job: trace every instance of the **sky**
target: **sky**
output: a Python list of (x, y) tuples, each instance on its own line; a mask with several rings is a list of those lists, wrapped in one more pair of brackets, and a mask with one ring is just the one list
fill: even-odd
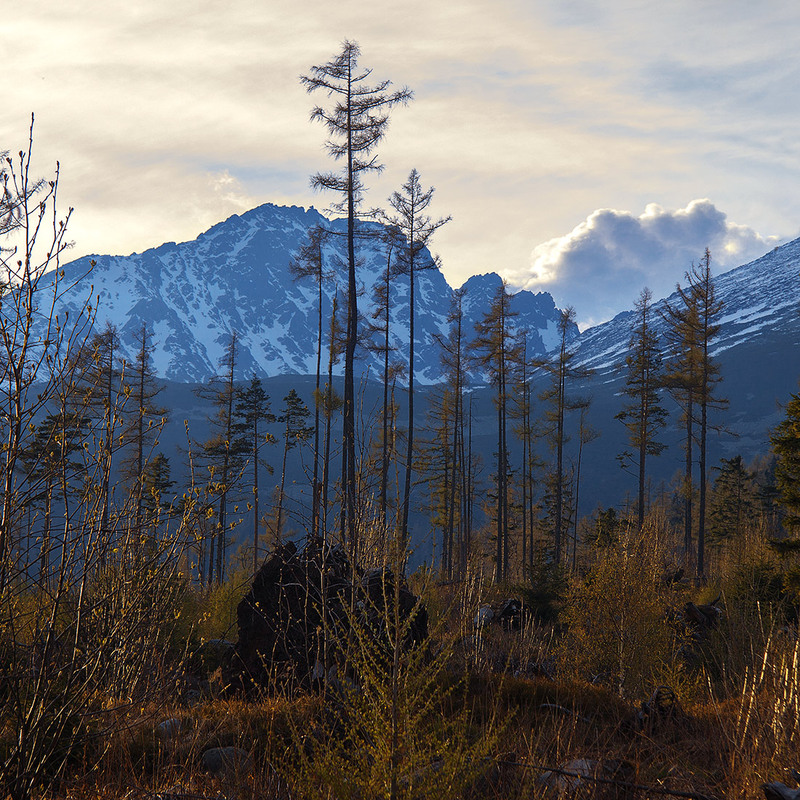
[(337, 55), (345, 38), (360, 43), (362, 67), (415, 92), (409, 106), (396, 108), (378, 154), (385, 170), (368, 181), (367, 206), (382, 206), (415, 167), (424, 185), (437, 187), (430, 213), (453, 217), (432, 242), (448, 281), (456, 287), (473, 274), (497, 271), (514, 287), (550, 292), (560, 307), (572, 305), (582, 329), (631, 307), (646, 285), (656, 298), (667, 296), (709, 246), (717, 273), (746, 262), (800, 235), (800, 5), (782, 0), (603, 0), (407, 0), (395, 2), (236, 0), (29, 0), (9, 5), (0, 32), (5, 76), (0, 116), (0, 149), (27, 150), (31, 113), (35, 114), (33, 170), (47, 177), (60, 162), (60, 206), (75, 208), (69, 224), (73, 258), (89, 253), (129, 254), (170, 241), (187, 241), (221, 220), (265, 202), (326, 209), (336, 198), (311, 190), (309, 175), (330, 169), (323, 128), (309, 119), (311, 107), (327, 98), (306, 93), (298, 77)]

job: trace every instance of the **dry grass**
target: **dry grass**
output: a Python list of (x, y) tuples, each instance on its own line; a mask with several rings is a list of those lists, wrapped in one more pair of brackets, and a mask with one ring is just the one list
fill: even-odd
[[(541, 781), (545, 769), (562, 766), (583, 758), (626, 765), (620, 775), (628, 783), (724, 798), (756, 798), (764, 781), (786, 778), (785, 769), (797, 763), (800, 755), (798, 721), (800, 717), (799, 644), (788, 636), (773, 635), (736, 695), (717, 700), (710, 689), (702, 701), (683, 705), (677, 715), (648, 727), (636, 723), (637, 703), (623, 699), (612, 690), (574, 679), (518, 678), (477, 671), (470, 676), (462, 692), (451, 693), (446, 712), (454, 718), (468, 711), (471, 741), (477, 743), (491, 724), (496, 737), (488, 769), (481, 770), (472, 785), (452, 797), (527, 798), (547, 795)], [(251, 701), (210, 697), (190, 707), (180, 702), (162, 703), (143, 708), (110, 708), (114, 732), (76, 763), (58, 791), (63, 797), (151, 797), (168, 791), (197, 797), (284, 798), (293, 796), (275, 766), (288, 764), (298, 755), (304, 736), (323, 722), (324, 708), (320, 697), (309, 695), (292, 698), (267, 698)], [(201, 756), (208, 747), (241, 747), (253, 756), (251, 764), (242, 772), (214, 776), (202, 771)], [(158, 724), (168, 719), (180, 720), (180, 729), (173, 738), (159, 735)], [(586, 788), (581, 797), (609, 796), (609, 786), (600, 784), (593, 790)], [(647, 796), (627, 789), (625, 796)]]
[[(435, 783), (437, 800), (556, 797), (559, 793), (543, 783), (547, 770), (591, 761), (614, 766), (617, 784), (582, 782), (580, 798), (657, 796), (639, 787), (726, 799), (760, 797), (762, 783), (776, 779), (791, 783), (786, 769), (800, 764), (800, 640), (775, 606), (742, 601), (728, 603), (717, 630), (702, 642), (692, 642), (692, 658), (675, 658), (669, 671), (666, 652), (687, 642), (650, 630), (647, 635), (658, 647), (636, 647), (641, 625), (630, 616), (629, 629), (608, 640), (589, 624), (578, 637), (551, 625), (529, 624), (521, 631), (506, 631), (497, 625), (476, 631), (473, 618), (481, 603), (497, 603), (512, 593), (511, 587), (493, 587), (474, 572), (460, 585), (437, 586), (427, 575), (415, 578), (432, 616), (434, 662), (416, 661), (420, 686), (427, 686), (435, 713), (417, 717), (426, 728), (409, 737), (408, 770), (395, 787), (395, 797), (429, 797)], [(151, 798), (168, 793), (186, 798), (314, 798), (390, 797), (375, 762), (387, 757), (379, 744), (381, 717), (355, 700), (347, 712), (362, 731), (356, 756), (338, 747), (331, 734), (347, 698), (324, 701), (319, 695), (271, 696), (248, 701), (221, 696), (213, 681), (200, 700), (189, 705), (180, 692), (169, 688), (141, 708), (100, 696), (105, 720), (70, 766), (54, 794), (71, 798)], [(579, 591), (594, 579), (592, 616), (600, 611), (615, 622), (614, 602), (626, 604), (628, 612), (644, 608), (647, 626), (669, 626), (667, 611), (687, 599), (708, 600), (714, 589), (658, 589), (658, 603), (645, 594), (656, 585), (657, 557), (646, 570), (629, 571), (623, 558), (606, 556), (563, 603), (574, 610), (588, 595)], [(602, 663), (609, 641), (630, 646), (637, 672), (620, 691), (620, 681), (588, 681), (593, 662)], [(202, 768), (203, 752), (212, 747), (239, 747), (251, 756), (245, 767), (213, 776)], [(639, 710), (658, 684), (667, 682), (675, 690), (679, 702), (671, 716), (641, 719)], [(209, 614), (198, 599), (196, 614), (208, 635), (220, 635), (230, 616), (230, 592), (219, 594), (217, 612)], [(173, 719), (174, 735), (159, 733), (159, 724)], [(0, 745), (14, 733), (7, 727), (0, 730)], [(585, 650), (565, 658), (566, 646)], [(469, 775), (461, 784), (447, 775)]]

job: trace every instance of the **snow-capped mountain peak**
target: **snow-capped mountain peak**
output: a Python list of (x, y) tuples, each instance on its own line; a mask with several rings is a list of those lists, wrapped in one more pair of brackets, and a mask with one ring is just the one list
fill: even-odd
[[(283, 374), (314, 374), (316, 367), (318, 292), (313, 279), (294, 280), (288, 266), (312, 228), (320, 224), (333, 233), (323, 242), (324, 267), (334, 273), (323, 285), (323, 317), (328, 320), (334, 295), (340, 293), (339, 310), (345, 308), (341, 293), (346, 285), (346, 253), (344, 220), (328, 220), (316, 210), (266, 204), (216, 224), (191, 242), (171, 243), (127, 256), (92, 256), (76, 260), (63, 268), (78, 283), (63, 304), (74, 314), (91, 291), (97, 307), (97, 327), (102, 328), (107, 320), (117, 327), (125, 357), (134, 359), (137, 337), (144, 323), (152, 334), (153, 362), (158, 376), (178, 382), (201, 382), (216, 374), (233, 330), (239, 337), (237, 376), (243, 378), (254, 373), (266, 377)], [(438, 268), (418, 272), (416, 287), (416, 378), (422, 383), (434, 383), (441, 379), (439, 348), (434, 335), (447, 333), (447, 319), (453, 291)], [(515, 294), (511, 303), (518, 313), (516, 324), (529, 330), (529, 352), (543, 354), (552, 344), (558, 312), (549, 294), (522, 291)], [(374, 234), (358, 237), (360, 315), (368, 321), (374, 309), (374, 287), (383, 277), (387, 262), (386, 248), (377, 223), (361, 223), (363, 232)], [(400, 274), (391, 279), (391, 343), (400, 362), (408, 364), (408, 278)], [(469, 332), (488, 309), (493, 294), (502, 283), (500, 276), (490, 274), (471, 278), (466, 285), (464, 330)], [(362, 348), (359, 367), (378, 377), (381, 355)]]

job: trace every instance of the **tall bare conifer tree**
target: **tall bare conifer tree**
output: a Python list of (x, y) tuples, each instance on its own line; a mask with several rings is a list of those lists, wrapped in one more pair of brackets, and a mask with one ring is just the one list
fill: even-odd
[(635, 466), (638, 480), (637, 503), (637, 517), (639, 529), (643, 526), (645, 511), (646, 461), (648, 456), (658, 456), (667, 446), (656, 440), (657, 432), (665, 426), (667, 413), (661, 404), (658, 391), (661, 385), (661, 358), (658, 339), (652, 324), (651, 291), (645, 287), (635, 305), (635, 323), (629, 342), (629, 350), (626, 360), (628, 374), (623, 394), (629, 399), (623, 409), (615, 416), (627, 427), (629, 444), (634, 448), (634, 453), (626, 452), (618, 456), (624, 468), (629, 462)]
[(236, 438), (236, 388), (234, 379), (238, 347), (238, 335), (233, 331), (220, 363), (224, 370), (222, 376), (214, 376), (208, 386), (202, 387), (197, 391), (198, 396), (210, 400), (216, 410), (214, 415), (208, 419), (212, 427), (212, 436), (202, 445), (203, 457), (209, 473), (210, 493), (216, 496), (218, 506), (216, 527), (210, 543), (207, 577), (208, 585), (214, 577), (217, 584), (221, 584), (224, 579), (228, 530), (228, 513), (229, 495), (241, 472), (246, 444), (241, 438)]
[(519, 355), (518, 347), (511, 325), (512, 318), (517, 314), (510, 309), (511, 297), (504, 282), (498, 289), (484, 318), (476, 324), (477, 336), (473, 344), (479, 355), (476, 363), (488, 372), (491, 382), (496, 388), (495, 406), (497, 411), (496, 492), (496, 510), (495, 519), (496, 531), (495, 582), (507, 580), (509, 567), (509, 464), (507, 438), (507, 421), (509, 408), (508, 389)]
[(409, 359), (408, 382), (408, 419), (402, 513), (400, 525), (401, 538), (404, 543), (408, 543), (408, 527), (413, 465), (414, 439), (414, 377), (415, 355), (415, 285), (419, 271), (439, 268), (439, 260), (435, 257), (431, 257), (426, 250), (434, 233), (449, 221), (450, 217), (434, 220), (426, 214), (434, 193), (433, 187), (426, 190), (422, 188), (418, 171), (414, 168), (399, 192), (394, 192), (388, 201), (396, 214), (387, 218), (387, 223), (401, 235), (401, 243), (398, 249), (395, 264), (396, 274), (407, 275), (409, 280)]
[(681, 405), (686, 429), (685, 452), (686, 456), (685, 479), (685, 547), (688, 557), (692, 552), (692, 498), (694, 489), (692, 479), (693, 443), (698, 447), (699, 489), (696, 569), (698, 576), (703, 576), (705, 569), (706, 484), (707, 472), (707, 438), (710, 427), (709, 410), (726, 408), (727, 401), (714, 395), (714, 388), (721, 380), (719, 368), (710, 355), (710, 345), (719, 330), (719, 320), (723, 303), (716, 298), (711, 269), (711, 252), (706, 248), (703, 258), (686, 273), (686, 287), (677, 286), (679, 302), (666, 308), (665, 316), (670, 326), (669, 334), (672, 347), (672, 357), (667, 370), (666, 384)]
[(559, 343), (558, 351), (553, 358), (540, 364), (552, 377), (552, 384), (540, 397), (550, 404), (546, 415), (549, 426), (549, 441), (556, 458), (553, 473), (553, 520), (554, 556), (556, 564), (561, 563), (565, 530), (565, 482), (564, 449), (568, 439), (566, 428), (566, 412), (580, 406), (581, 401), (571, 402), (567, 394), (567, 385), (569, 380), (588, 376), (592, 371), (573, 366), (575, 352), (570, 346), (570, 333), (573, 327), (576, 315), (573, 307), (568, 307), (561, 311), (558, 323)]
[(314, 174), (311, 179), (313, 188), (337, 192), (342, 197), (335, 209), (346, 214), (347, 222), (348, 277), (343, 419), (343, 439), (342, 500), (344, 529), (352, 551), (356, 552), (355, 400), (354, 367), (358, 319), (355, 242), (358, 209), (363, 198), (365, 176), (370, 172), (378, 172), (383, 168), (373, 151), (385, 135), (388, 126), (390, 109), (397, 104), (405, 104), (413, 95), (408, 88), (389, 92), (390, 80), (384, 80), (374, 84), (366, 83), (372, 70), (358, 67), (360, 48), (356, 42), (345, 40), (340, 53), (327, 63), (311, 67), (310, 74), (299, 79), (309, 93), (321, 90), (334, 100), (331, 107), (316, 106), (311, 113), (311, 121), (321, 121), (328, 131), (327, 151), (335, 161), (344, 161), (341, 171)]
[(323, 244), (328, 232), (322, 226), (316, 226), (309, 231), (307, 240), (290, 263), (290, 270), (295, 279), (312, 278), (317, 284), (317, 301), (318, 331), (316, 361), (315, 404), (314, 421), (314, 460), (312, 482), (312, 520), (311, 531), (315, 534), (319, 535), (321, 491), (320, 466), (321, 459), (320, 444), (320, 421), (323, 399), (321, 393), (321, 366), (323, 343), (323, 290), (324, 282), (332, 277), (333, 272), (324, 268)]

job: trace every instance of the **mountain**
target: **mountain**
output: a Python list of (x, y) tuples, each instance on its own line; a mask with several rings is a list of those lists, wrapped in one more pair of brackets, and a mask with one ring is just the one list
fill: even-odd
[[(77, 284), (61, 307), (74, 315), (90, 295), (97, 309), (97, 328), (101, 330), (107, 320), (117, 325), (123, 355), (132, 360), (136, 352), (135, 337), (144, 323), (153, 334), (155, 370), (159, 376), (174, 382), (202, 382), (215, 374), (233, 330), (239, 336), (238, 375), (242, 378), (255, 373), (263, 377), (315, 374), (318, 321), (317, 288), (314, 280), (293, 280), (288, 265), (312, 227), (320, 224), (332, 232), (323, 245), (324, 266), (335, 274), (323, 286), (323, 312), (326, 329), (333, 298), (338, 286), (340, 315), (344, 308), (343, 288), (346, 284), (346, 220), (328, 220), (316, 210), (266, 204), (217, 224), (191, 242), (165, 244), (132, 256), (88, 256), (64, 266), (66, 280)], [(453, 291), (438, 268), (418, 272), (416, 290), (416, 377), (422, 385), (436, 383), (441, 373), (436, 335), (445, 335)], [(530, 329), (529, 352), (543, 354), (553, 345), (558, 312), (550, 294), (521, 291), (514, 296), (511, 309), (518, 312), (517, 325)], [(387, 254), (378, 223), (361, 223), (357, 254), (362, 292), (359, 302), (363, 330), (374, 309), (373, 291), (386, 269)], [(408, 364), (408, 277), (396, 276), (391, 283), (391, 341), (397, 360)], [(497, 274), (472, 277), (465, 285), (465, 331), (473, 332), (473, 324), (488, 310), (493, 294), (503, 283)], [(360, 369), (376, 376), (380, 374), (382, 355), (360, 348)]]
[[(714, 339), (711, 352), (712, 357), (719, 357), (723, 352), (743, 346), (773, 347), (769, 340), (781, 338), (783, 334), (797, 335), (800, 309), (800, 238), (772, 250), (757, 260), (714, 277), (715, 296), (723, 303), (719, 334)], [(608, 322), (586, 330), (576, 342), (577, 361), (583, 366), (594, 369), (600, 379), (614, 372), (624, 360), (633, 322), (633, 312), (627, 310)], [(653, 304), (653, 319), (655, 330), (663, 334), (666, 325), (662, 318), (666, 305), (679, 305), (677, 292)]]
[[(96, 256), (93, 270), (88, 257), (64, 266), (65, 277), (77, 285), (62, 306), (72, 314), (80, 310), (80, 300), (96, 296), (99, 327), (108, 319), (116, 323), (127, 358), (135, 356), (134, 336), (145, 322), (154, 334), (156, 370), (170, 385), (162, 404), (173, 407), (175, 423), (162, 438), (172, 452), (185, 437), (182, 419), (192, 419), (198, 439), (207, 410), (186, 388), (214, 374), (233, 329), (240, 335), (239, 378), (256, 372), (267, 380), (266, 389), (277, 400), (293, 385), (305, 387), (304, 399), (309, 403), (313, 387), (306, 377), (316, 368), (317, 298), (313, 282), (292, 280), (288, 262), (314, 225), (323, 224), (336, 234), (346, 230), (343, 220), (328, 220), (314, 209), (265, 205), (216, 225), (191, 242), (168, 244), (131, 256)], [(783, 416), (782, 405), (796, 389), (800, 368), (800, 327), (799, 302), (800, 238), (766, 253), (762, 258), (715, 277), (716, 296), (723, 302), (722, 325), (711, 349), (722, 374), (719, 394), (730, 402), (727, 410), (710, 421), (722, 430), (709, 438), (709, 466), (739, 453), (748, 459), (769, 453), (769, 432)], [(634, 314), (626, 311), (605, 323), (570, 336), (579, 362), (595, 371), (590, 380), (570, 382), (568, 393), (592, 399), (587, 422), (602, 435), (582, 450), (581, 516), (600, 504), (613, 506), (635, 491), (635, 478), (619, 469), (615, 456), (629, 447), (623, 425), (614, 418), (623, 405), (624, 365)], [(421, 384), (433, 384), (440, 379), (439, 353), (433, 334), (443, 334), (453, 292), (438, 269), (418, 274), (417, 373)], [(557, 343), (556, 326), (560, 314), (549, 294), (521, 291), (511, 300), (518, 328), (528, 327), (528, 353), (542, 355)], [(474, 451), (482, 454), (487, 478), (494, 462), (496, 420), (492, 389), (476, 387), (473, 391)], [(683, 464), (677, 405), (665, 398), (671, 418), (662, 438), (669, 448), (659, 457), (647, 460), (652, 485), (668, 485)], [(372, 311), (372, 290), (386, 267), (386, 252), (379, 238), (372, 236), (359, 239), (359, 278), (364, 288), (358, 304), (366, 322)], [(471, 277), (464, 286), (464, 329), (467, 333), (486, 312), (503, 280), (493, 273)], [(408, 278), (393, 278), (391, 334), (398, 360), (407, 359)], [(335, 286), (344, 287), (344, 237), (333, 235), (324, 248), (325, 264), (337, 273), (324, 287), (323, 312), (327, 320)], [(380, 374), (380, 356), (360, 348), (362, 370), (376, 377)], [(576, 419), (568, 419), (567, 465), (577, 459)], [(534, 377), (534, 399), (546, 385), (547, 376)], [(678, 300), (676, 295), (654, 303), (655, 321), (664, 303)], [(427, 401), (421, 390), (418, 409), (423, 420)], [(379, 234), (380, 225), (365, 224), (363, 233)], [(511, 461), (516, 464), (518, 443), (511, 438)], [(545, 413), (540, 401), (536, 401), (534, 415)], [(541, 457), (549, 458), (543, 443)]]
[[(774, 249), (759, 259), (714, 277), (716, 297), (723, 302), (719, 332), (712, 342), (711, 353), (718, 365), (722, 380), (715, 393), (729, 402), (725, 411), (712, 411), (710, 422), (714, 429), (709, 436), (709, 467), (719, 465), (719, 459), (742, 455), (747, 461), (770, 453), (769, 434), (784, 415), (782, 406), (797, 389), (800, 371), (800, 243), (798, 239)], [(577, 396), (590, 396), (592, 400), (588, 421), (602, 436), (583, 450), (581, 514), (589, 513), (598, 503), (608, 505), (619, 503), (627, 493), (635, 493), (635, 478), (619, 469), (614, 456), (629, 447), (624, 426), (614, 418), (624, 404), (621, 394), (626, 378), (624, 362), (634, 321), (634, 312), (623, 312), (610, 321), (584, 331), (574, 343), (576, 362), (595, 371), (589, 379), (575, 383), (568, 389)], [(648, 473), (654, 487), (663, 481), (667, 485), (681, 468), (683, 439), (677, 419), (680, 411), (672, 400), (664, 397), (664, 406), (672, 416), (660, 439), (669, 446), (661, 456), (648, 458)], [(666, 303), (678, 303), (677, 293), (653, 304), (654, 327), (663, 332), (665, 325), (659, 314)], [(573, 436), (576, 423), (569, 422)]]

